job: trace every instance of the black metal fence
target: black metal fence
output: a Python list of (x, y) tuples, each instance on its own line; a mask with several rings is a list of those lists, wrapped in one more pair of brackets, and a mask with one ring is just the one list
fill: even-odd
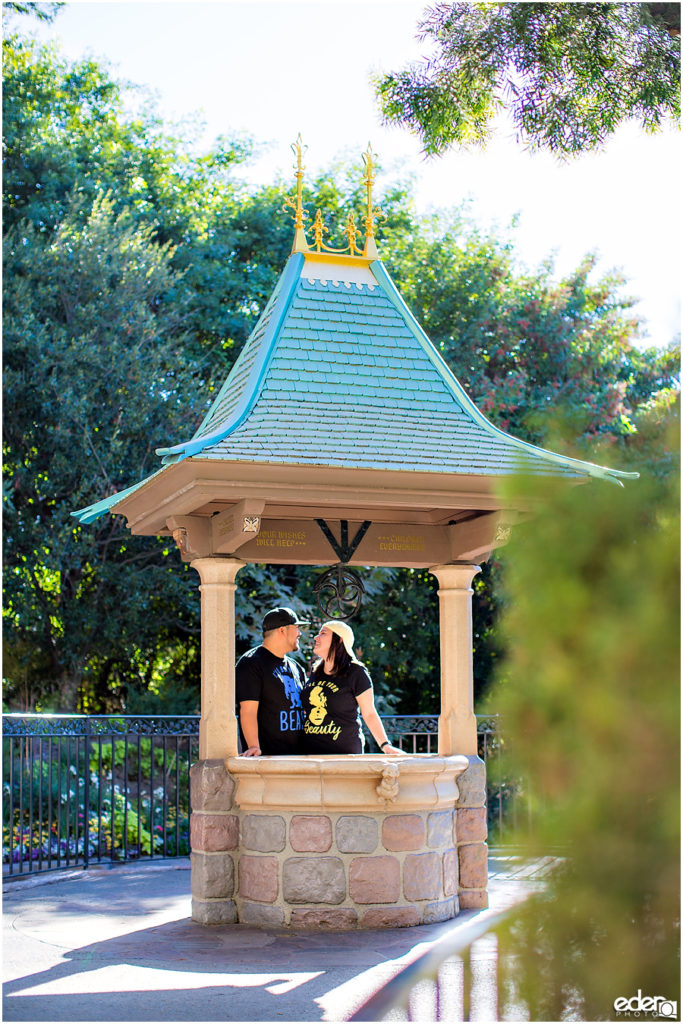
[[(190, 853), (189, 828), (190, 808), (189, 767), (198, 757), (199, 716), (105, 716), (4, 714), (3, 719), (3, 873), (12, 877), (103, 862), (184, 856)], [(495, 716), (478, 716), (479, 754), (487, 763), (489, 777), (488, 798), (489, 829), (496, 842), (505, 838), (509, 822), (517, 822), (523, 794), (518, 782), (504, 778), (501, 767), (502, 741)], [(437, 752), (438, 716), (382, 716), (387, 733), (393, 742), (411, 754)]]
[(3, 715), (3, 872), (12, 876), (135, 858), (172, 857), (189, 855), (189, 766), (198, 756), (198, 718), (194, 716), (167, 717), (15, 715)]

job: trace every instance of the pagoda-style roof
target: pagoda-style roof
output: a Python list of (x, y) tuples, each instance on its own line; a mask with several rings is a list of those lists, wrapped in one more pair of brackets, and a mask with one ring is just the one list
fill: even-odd
[(201, 426), (189, 441), (158, 451), (166, 465), (188, 457), (256, 462), (447, 473), (502, 475), (520, 471), (569, 476), (621, 477), (627, 474), (554, 454), (515, 438), (494, 426), (478, 411), (408, 309), (380, 260), (295, 253), (291, 256), (263, 314)]
[(556, 454), (519, 440), (496, 427), (477, 409), (407, 308), (370, 240), (362, 254), (351, 242), (349, 255), (325, 250), (319, 243), (314, 251), (298, 229), (295, 246), (266, 307), (205, 418), (191, 438), (157, 451), (162, 463), (156, 473), (132, 487), (73, 514), (86, 524), (108, 511), (126, 514), (135, 533), (169, 533), (181, 516), (210, 517), (248, 498), (257, 503), (256, 513), (279, 520), (331, 517), (378, 521), (405, 523), (449, 524), (498, 509), (496, 481), (514, 472), (551, 475), (577, 482), (594, 477), (615, 481), (635, 475)]

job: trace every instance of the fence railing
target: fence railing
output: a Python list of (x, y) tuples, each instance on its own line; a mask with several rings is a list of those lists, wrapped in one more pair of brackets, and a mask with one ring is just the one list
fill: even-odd
[(498, 914), (485, 915), (446, 935), (387, 982), (349, 1018), (350, 1022), (373, 1021), (391, 1020), (468, 1021), (472, 1019), (488, 1020), (525, 1019), (514, 1014), (510, 1017), (501, 1013), (506, 992), (506, 973), (503, 968), (503, 960), (499, 957), (495, 930), (509, 915), (509, 910)]
[(189, 855), (189, 767), (198, 756), (198, 717), (3, 715), (3, 872), (10, 876), (137, 858), (170, 857)]
[[(189, 855), (189, 833), (190, 805), (189, 767), (198, 757), (199, 716), (108, 716), (4, 714), (3, 719), (3, 872), (11, 877), (97, 863)], [(518, 788), (494, 770), (502, 752), (497, 716), (478, 716), (479, 753), (491, 769), (488, 796), (489, 827), (497, 842), (504, 838), (508, 820), (517, 816)], [(438, 716), (382, 716), (387, 733), (393, 742), (411, 754), (437, 752)]]

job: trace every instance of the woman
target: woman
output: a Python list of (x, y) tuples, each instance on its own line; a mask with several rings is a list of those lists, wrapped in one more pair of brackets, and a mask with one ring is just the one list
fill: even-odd
[(360, 715), (384, 754), (402, 754), (401, 750), (391, 745), (375, 707), (372, 682), (366, 668), (356, 658), (353, 651), (354, 635), (348, 623), (331, 620), (322, 626), (314, 641), (314, 654), (318, 657), (301, 695), (304, 712), (304, 751), (308, 754), (336, 754), (363, 753), (364, 739), (361, 726)]

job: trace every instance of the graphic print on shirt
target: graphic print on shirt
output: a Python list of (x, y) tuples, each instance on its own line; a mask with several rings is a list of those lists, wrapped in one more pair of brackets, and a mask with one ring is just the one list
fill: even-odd
[(280, 714), (280, 732), (297, 731), (303, 729), (303, 710), (301, 700), (300, 687), (286, 665), (275, 670), (274, 675), (282, 684), (284, 694), (289, 703), (289, 709), (281, 709)]
[(309, 698), (312, 708), (309, 717), (310, 721), (315, 725), (321, 725), (327, 714), (327, 699), (324, 694), (322, 687), (319, 684), (310, 691)]
[(307, 735), (325, 735), (337, 742), (343, 727), (328, 717), (328, 696), (325, 691), (329, 690), (331, 695), (339, 692), (338, 686), (329, 680), (322, 680), (308, 692), (308, 699), (311, 705), (311, 709), (303, 728)]

